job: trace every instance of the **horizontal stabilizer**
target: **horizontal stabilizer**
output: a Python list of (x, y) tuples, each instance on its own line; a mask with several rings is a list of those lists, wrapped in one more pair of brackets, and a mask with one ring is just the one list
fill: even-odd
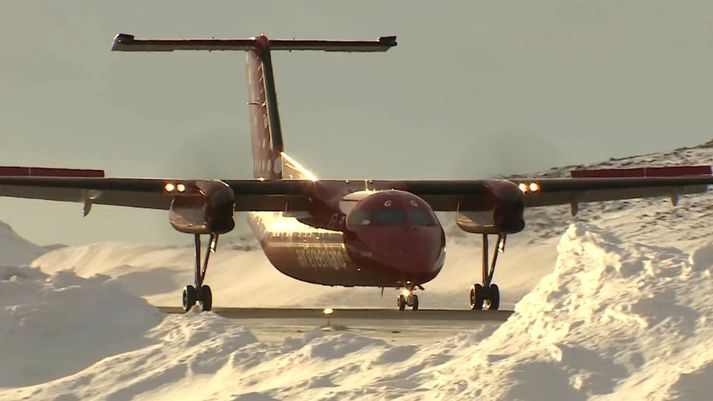
[[(193, 50), (221, 51), (234, 50), (249, 50), (262, 45), (256, 38), (236, 39), (136, 39), (133, 35), (120, 33), (115, 36), (112, 48), (113, 51), (144, 51), (151, 52), (160, 51)], [(318, 40), (296, 39), (270, 39), (267, 46), (272, 50), (286, 50), (291, 51), (310, 50), (344, 52), (383, 52), (397, 45), (396, 36), (385, 36), (374, 40)]]

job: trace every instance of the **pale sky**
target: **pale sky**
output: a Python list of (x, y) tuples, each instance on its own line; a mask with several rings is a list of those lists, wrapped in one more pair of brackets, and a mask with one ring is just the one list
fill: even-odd
[[(322, 178), (481, 178), (658, 151), (705, 142), (713, 137), (713, 3), (706, 1), (462, 1), (458, 2), (376, 1), (341, 2), (331, 1), (117, 1), (79, 0), (60, 1), (8, 0), (0, 2), (0, 134), (0, 165), (104, 168), (110, 176), (250, 178), (251, 166), (243, 53), (111, 53), (112, 36), (121, 31), (141, 37), (248, 37), (263, 32), (274, 38), (372, 39), (382, 35), (398, 35), (398, 46), (383, 54), (287, 53), (273, 55), (286, 150)], [(184, 244), (191, 238), (172, 231), (165, 212), (96, 206), (88, 218), (81, 218), (81, 205), (38, 201), (0, 199), (0, 219), (12, 225), (20, 234), (39, 244), (124, 240)]]

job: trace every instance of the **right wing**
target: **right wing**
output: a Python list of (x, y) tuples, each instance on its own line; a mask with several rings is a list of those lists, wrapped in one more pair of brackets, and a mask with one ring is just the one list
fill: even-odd
[[(84, 203), (165, 210), (169, 209), (171, 201), (177, 194), (166, 191), (166, 185), (180, 183), (189, 188), (196, 180), (186, 180), (162, 178), (127, 178), (32, 176), (25, 177), (17, 176), (0, 177), (0, 196), (22, 198)], [(236, 211), (300, 211), (307, 210), (310, 203), (307, 195), (311, 181), (271, 181), (249, 180), (225, 180), (236, 196)]]

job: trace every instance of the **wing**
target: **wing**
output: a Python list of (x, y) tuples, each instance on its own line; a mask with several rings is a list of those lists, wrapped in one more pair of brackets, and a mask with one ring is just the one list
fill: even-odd
[(498, 182), (509, 182), (518, 186), (524, 197), (526, 207), (535, 207), (571, 204), (575, 213), (578, 203), (595, 202), (654, 197), (670, 197), (675, 205), (681, 195), (707, 192), (709, 185), (713, 185), (713, 177), (710, 166), (677, 166), (671, 167), (637, 168), (627, 169), (577, 170), (572, 172), (572, 178), (521, 178), (505, 180), (429, 181), (370, 181), (375, 189), (399, 189), (414, 193), (425, 200), (437, 211), (466, 211), (478, 206), (478, 199), (487, 196)]
[(577, 205), (581, 203), (653, 197), (670, 197), (673, 203), (677, 204), (679, 195), (700, 193), (705, 192), (712, 183), (711, 166), (676, 166), (672, 167), (652, 167), (617, 169), (575, 170), (571, 172), (572, 178), (530, 179), (515, 180), (525, 195), (526, 206), (533, 207), (566, 204), (570, 204), (574, 213), (576, 213)]
[[(109, 205), (166, 210), (177, 193), (167, 191), (167, 185), (183, 185), (190, 188), (197, 180), (183, 180), (163, 178), (104, 178), (102, 170), (15, 168), (0, 168), (0, 182), (0, 196)], [(311, 181), (271, 181), (249, 180), (225, 180), (236, 195), (236, 211), (278, 211), (307, 210), (309, 200), (307, 195)]]
[[(584, 177), (564, 178), (529, 178), (506, 180), (323, 180), (315, 182), (308, 180), (286, 180), (272, 181), (250, 180), (223, 180), (236, 194), (236, 211), (309, 211), (313, 194), (323, 192), (322, 188), (337, 187), (377, 190), (396, 189), (410, 192), (424, 199), (436, 211), (464, 211), (477, 208), (480, 200), (492, 193), (492, 188), (499, 183), (507, 182), (519, 186), (524, 195), (525, 205), (529, 207), (570, 204), (574, 207), (580, 203), (663, 196), (669, 196), (676, 202), (679, 195), (705, 192), (713, 182), (710, 166), (697, 167), (696, 175), (675, 176), (679, 173), (691, 173), (691, 167), (675, 167), (631, 177), (631, 169), (616, 170), (615, 174), (628, 176), (602, 176), (595, 173)], [(182, 184), (189, 187), (197, 181), (162, 178), (105, 178), (101, 170), (47, 169), (35, 169), (30, 173), (21, 176), (12, 168), (0, 168), (0, 196), (156, 209), (166, 210), (177, 193), (168, 191), (165, 186)]]

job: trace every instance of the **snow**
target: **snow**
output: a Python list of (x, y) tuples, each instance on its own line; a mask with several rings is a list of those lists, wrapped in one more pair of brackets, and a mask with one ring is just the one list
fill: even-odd
[[(450, 400), (481, 399), (504, 400), (709, 400), (713, 390), (713, 282), (713, 229), (707, 223), (713, 210), (713, 195), (687, 196), (676, 209), (661, 200), (627, 201), (585, 206), (574, 220), (563, 207), (530, 211), (527, 232), (513, 237), (496, 278), (516, 313), (496, 329), (487, 327), (423, 345), (394, 344), (346, 332), (313, 330), (280, 343), (264, 343), (238, 324), (209, 313), (161, 316), (145, 302), (176, 304), (177, 289), (190, 280), (190, 248), (165, 248), (131, 244), (97, 244), (59, 249), (39, 257), (32, 266), (0, 268), (0, 370), (0, 400), (392, 400)], [(221, 248), (208, 275), (218, 302), (247, 306), (392, 305), (391, 297), (378, 298), (378, 290), (336, 289), (303, 284), (279, 275), (249, 243)], [(443, 273), (421, 296), (428, 306), (463, 307), (469, 282), (477, 277), (478, 239), (454, 234), (449, 241), (448, 260)], [(664, 163), (700, 163), (713, 159), (713, 150), (707, 145), (668, 153), (615, 160), (602, 164), (621, 166)]]
[(77, 372), (106, 357), (148, 345), (152, 342), (144, 337), (145, 331), (161, 321), (162, 316), (142, 299), (128, 294), (105, 277), (81, 278), (68, 271), (48, 275), (29, 267), (12, 267), (2, 266), (0, 270), (0, 352), (3, 362), (0, 366), (0, 386), (21, 386), (41, 383)]
[(23, 238), (17, 235), (10, 226), (0, 221), (0, 244), (2, 244), (0, 255), (0, 265), (18, 265), (27, 264), (42, 254), (48, 251), (60, 248), (63, 245), (51, 245), (46, 247), (38, 246)]

